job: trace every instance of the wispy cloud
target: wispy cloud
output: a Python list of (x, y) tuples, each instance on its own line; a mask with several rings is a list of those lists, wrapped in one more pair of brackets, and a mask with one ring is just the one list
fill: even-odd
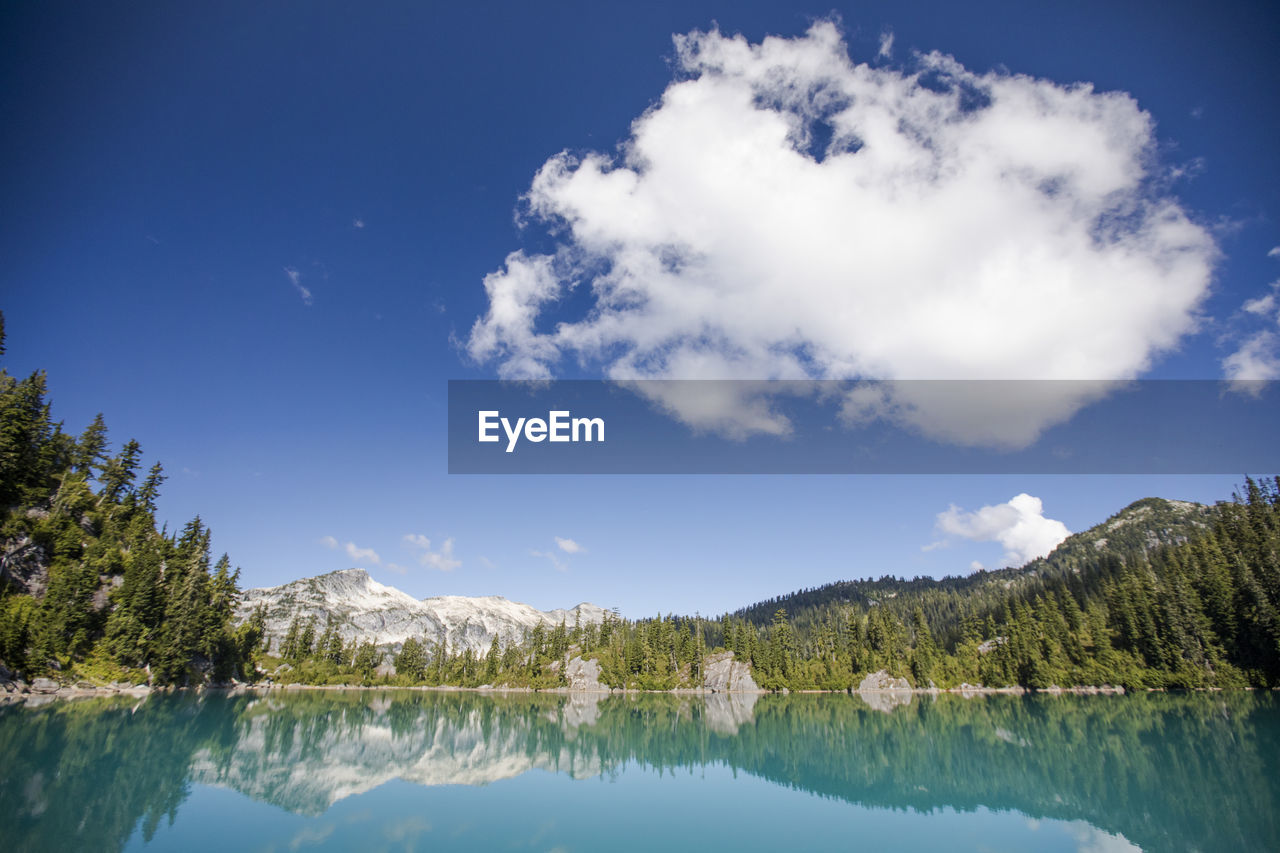
[(585, 553), (586, 549), (574, 540), (572, 539), (555, 536), (554, 540), (559, 548), (566, 553), (572, 554)]
[(365, 221), (361, 218), (355, 218), (352, 223), (352, 227), (356, 229), (364, 229), (366, 225)]
[(284, 271), (286, 275), (299, 294), (305, 306), (311, 306), (313, 302), (312, 294), (309, 288), (302, 284), (303, 275), (300, 271), (292, 267), (285, 267)]
[(1022, 493), (1003, 504), (985, 506), (972, 512), (965, 511), (954, 504), (936, 516), (936, 528), (945, 534), (980, 542), (999, 542), (1006, 550), (1004, 561), (1007, 566), (1021, 566), (1033, 559), (1047, 555), (1071, 533), (1061, 521), (1045, 518), (1041, 498)]
[(552, 551), (531, 550), (529, 555), (539, 558), (543, 558), (549, 561), (558, 572), (567, 572), (569, 567), (566, 563), (562, 561), (556, 553)]
[(895, 36), (892, 30), (886, 30), (881, 35), (879, 41), (879, 48), (877, 54), (877, 58), (891, 58), (895, 39)]
[(332, 550), (343, 550), (351, 560), (357, 563), (363, 562), (374, 565), (381, 565), (381, 559), (375, 550), (368, 548), (361, 548), (353, 542), (349, 541), (344, 544), (332, 536), (324, 536), (319, 540), (321, 545)]
[(438, 550), (433, 550), (431, 540), (426, 536), (419, 534), (406, 534), (402, 539), (408, 544), (422, 551), (417, 557), (420, 564), (426, 567), (441, 571), (451, 571), (461, 566), (462, 562), (454, 557), (454, 538), (446, 538)]

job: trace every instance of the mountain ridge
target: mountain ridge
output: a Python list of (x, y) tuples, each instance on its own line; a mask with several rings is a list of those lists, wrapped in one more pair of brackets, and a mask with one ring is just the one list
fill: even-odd
[(272, 650), (277, 652), (292, 622), (313, 619), (316, 633), (323, 631), (331, 618), (344, 641), (372, 641), (379, 646), (398, 648), (411, 637), (431, 643), (445, 642), (454, 653), (469, 650), (481, 656), (488, 652), (495, 635), (504, 646), (520, 642), (537, 624), (552, 628), (562, 621), (571, 628), (576, 622), (595, 625), (604, 619), (605, 609), (585, 601), (572, 608), (545, 611), (496, 595), (474, 597), (450, 595), (418, 599), (394, 587), (377, 582), (363, 569), (351, 567), (274, 586), (244, 590), (235, 607), (235, 620), (244, 624), (260, 606), (265, 608), (265, 634)]
[(1103, 551), (1122, 559), (1166, 545), (1177, 544), (1208, 528), (1213, 507), (1206, 504), (1148, 496), (1131, 503), (1095, 525), (1068, 536), (1045, 557), (1035, 558), (1020, 566), (989, 569), (938, 578), (916, 576), (911, 579), (886, 574), (878, 578), (836, 581), (749, 604), (729, 614), (760, 626), (769, 624), (778, 608), (786, 610), (793, 623), (817, 622), (831, 607), (869, 607), (884, 604), (905, 617), (916, 604), (923, 605), (933, 628), (945, 636), (957, 628), (960, 611), (955, 607), (930, 607), (930, 601), (943, 597), (978, 596), (997, 589), (1030, 592), (1050, 582), (1078, 575), (1082, 567), (1095, 561)]

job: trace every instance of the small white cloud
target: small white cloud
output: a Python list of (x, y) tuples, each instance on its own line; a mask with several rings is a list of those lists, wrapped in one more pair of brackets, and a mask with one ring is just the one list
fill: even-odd
[(390, 563), (385, 567), (390, 571), (403, 575), (407, 573), (407, 569), (395, 563)]
[[(1244, 302), (1239, 313), (1233, 319), (1234, 329), (1225, 337), (1229, 340), (1234, 337), (1238, 343), (1235, 351), (1222, 360), (1223, 375), (1232, 382), (1232, 390), (1256, 396), (1262, 391), (1259, 382), (1280, 379), (1280, 338), (1272, 327), (1280, 325), (1280, 280), (1271, 283), (1270, 292)], [(1269, 256), (1280, 256), (1280, 246), (1268, 252)], [(1266, 322), (1266, 327), (1257, 329), (1258, 321)]]
[(1071, 533), (1062, 522), (1044, 517), (1042, 500), (1023, 492), (1003, 504), (987, 506), (972, 512), (967, 512), (954, 505), (937, 515), (935, 526), (944, 533), (975, 541), (999, 542), (1006, 550), (1004, 557), (1005, 565), (1020, 566), (1038, 557), (1046, 556)]
[(419, 534), (407, 534), (403, 537), (405, 542), (423, 551), (418, 556), (419, 563), (426, 567), (440, 571), (451, 571), (461, 566), (462, 562), (454, 557), (454, 538), (447, 538), (442, 544), (438, 551), (432, 550), (430, 538)]
[(571, 554), (584, 553), (586, 549), (574, 540), (557, 536), (554, 539), (558, 547), (563, 551)]
[(377, 565), (381, 563), (379, 555), (372, 548), (361, 548), (357, 546), (352, 542), (347, 542), (344, 547), (345, 551), (352, 560), (356, 562), (366, 562)]
[(556, 553), (548, 551), (530, 550), (531, 556), (547, 559), (558, 572), (568, 572), (568, 565), (561, 560)]
[(895, 37), (892, 30), (887, 30), (881, 34), (879, 41), (879, 48), (877, 54), (877, 58), (891, 58)]
[[(1280, 340), (1274, 332), (1264, 330), (1256, 333), (1245, 339), (1236, 351), (1222, 361), (1225, 377), (1235, 383), (1244, 383), (1280, 379)], [(1250, 387), (1257, 388), (1257, 386), (1241, 386), (1240, 390)]]
[(985, 570), (985, 565), (981, 562), (977, 560), (973, 560), (970, 565), (970, 570), (976, 572)]
[(490, 569), (496, 568), (496, 564), (488, 558), (484, 556), (478, 556), (477, 561), (484, 567)]
[[(1257, 315), (1265, 315), (1269, 314), (1276, 308), (1276, 295), (1274, 292), (1261, 297), (1246, 301), (1241, 308), (1246, 312)], [(1272, 284), (1274, 290), (1279, 283)]]
[(922, 552), (929, 552), (948, 547), (949, 543), (945, 540), (939, 540), (920, 547)]
[(381, 565), (381, 558), (374, 549), (358, 547), (354, 542), (349, 541), (344, 544), (332, 536), (324, 536), (319, 541), (321, 545), (332, 550), (342, 549), (354, 563), (362, 562), (374, 565)]
[(1268, 257), (1280, 257), (1280, 246), (1277, 246), (1268, 251)]
[(432, 552), (424, 553), (419, 559), (424, 566), (442, 571), (450, 571), (462, 565), (461, 561), (454, 558), (453, 552), (454, 540), (450, 538), (445, 540), (439, 552)]
[(311, 306), (313, 302), (311, 290), (301, 283), (303, 277), (301, 272), (295, 268), (285, 266), (284, 271), (287, 276), (294, 287), (298, 292), (305, 306)]
[(352, 226), (356, 229), (363, 229), (367, 226), (363, 219), (359, 218), (353, 219)]
[(419, 548), (426, 549), (430, 549), (430, 539), (420, 534), (406, 534), (402, 539), (407, 543)]

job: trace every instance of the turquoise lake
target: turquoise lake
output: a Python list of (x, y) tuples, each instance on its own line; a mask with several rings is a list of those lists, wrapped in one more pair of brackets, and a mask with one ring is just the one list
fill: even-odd
[(977, 851), (1280, 850), (1280, 697), (1273, 693), (1151, 694), (1124, 696), (917, 696), (901, 705), (844, 695), (736, 696), (485, 694), (413, 691), (275, 691), (248, 695), (194, 694), (99, 698), (0, 707), (0, 850), (468, 850), (973, 850)]

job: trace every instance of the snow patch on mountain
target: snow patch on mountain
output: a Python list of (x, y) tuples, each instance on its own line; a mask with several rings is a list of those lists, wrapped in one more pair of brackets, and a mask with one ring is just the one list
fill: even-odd
[(245, 590), (236, 609), (236, 622), (246, 621), (257, 607), (265, 606), (267, 632), (273, 652), (277, 651), (293, 619), (314, 620), (316, 635), (322, 633), (331, 618), (344, 640), (372, 641), (381, 646), (398, 647), (411, 637), (431, 643), (447, 642), (451, 653), (470, 649), (479, 656), (487, 653), (495, 635), (504, 646), (521, 641), (538, 623), (551, 628), (563, 622), (569, 627), (603, 622), (605, 609), (585, 602), (573, 608), (545, 611), (498, 596), (473, 597), (441, 596), (419, 600), (402, 591), (373, 580), (364, 569), (346, 569), (277, 586)]

